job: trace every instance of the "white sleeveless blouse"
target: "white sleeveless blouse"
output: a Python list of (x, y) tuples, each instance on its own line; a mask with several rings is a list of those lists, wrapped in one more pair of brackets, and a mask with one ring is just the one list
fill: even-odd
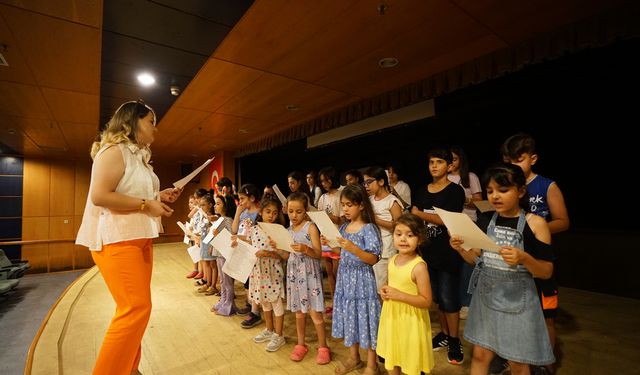
[[(91, 192), (93, 185), (93, 169), (92, 167), (91, 182), (82, 222), (76, 240), (76, 244), (88, 247), (91, 251), (100, 251), (103, 244), (108, 244), (137, 239), (158, 237), (161, 227), (160, 218), (156, 218), (139, 211), (129, 211), (125, 212), (112, 210), (102, 207), (95, 206), (91, 200)], [(125, 144), (121, 143), (116, 145), (109, 145), (101, 149), (96, 155), (94, 160), (100, 157), (103, 152), (110, 147), (118, 147), (122, 153), (125, 166), (125, 171), (115, 191), (128, 196), (149, 200), (159, 199), (159, 180), (148, 162), (150, 156), (147, 150), (133, 144)]]

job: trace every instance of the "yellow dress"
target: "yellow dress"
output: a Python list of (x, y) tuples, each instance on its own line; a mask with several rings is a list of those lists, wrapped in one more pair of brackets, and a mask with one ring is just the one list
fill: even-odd
[[(384, 301), (378, 329), (377, 353), (385, 359), (385, 368), (390, 371), (395, 366), (399, 366), (404, 374), (413, 374), (428, 373), (434, 368), (434, 362), (432, 346), (430, 321), (428, 309), (418, 308), (402, 302), (392, 300)], [(404, 265), (398, 266), (394, 263), (398, 255), (394, 255), (389, 261), (388, 268), (388, 285), (408, 294), (418, 295), (418, 288), (411, 278), (412, 271), (417, 264), (425, 261), (419, 256)]]

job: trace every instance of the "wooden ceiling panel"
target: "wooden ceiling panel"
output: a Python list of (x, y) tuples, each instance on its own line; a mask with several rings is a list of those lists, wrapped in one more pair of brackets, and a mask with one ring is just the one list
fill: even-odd
[(358, 1), (352, 0), (326, 2), (316, 1), (299, 1), (272, 0), (268, 1), (256, 1), (240, 20), (229, 35), (213, 53), (212, 57), (267, 71), (276, 62), (287, 58), (293, 47), (299, 45), (323, 30), (337, 19), (343, 17), (349, 8)]
[(11, 119), (17, 128), (18, 128), (31, 140), (39, 147), (45, 148), (68, 149), (67, 144), (56, 122), (52, 120), (35, 119), (25, 118), (18, 118), (12, 117)]
[(0, 114), (5, 114), (19, 117), (51, 120), (51, 114), (47, 106), (43, 96), (38, 87), (34, 86), (10, 82), (0, 82), (0, 109)]
[[(338, 100), (349, 100), (350, 96), (343, 93), (284, 77), (266, 73), (250, 85), (242, 94), (231, 99), (222, 106), (218, 111), (220, 113), (266, 121), (274, 121), (289, 124), (299, 118), (322, 110), (323, 106)], [(299, 109), (295, 111), (288, 111), (286, 105), (296, 105)]]
[[(375, 50), (352, 60), (329, 76), (319, 81), (321, 85), (331, 87), (363, 97), (369, 97), (410, 83), (441, 72), (506, 46), (506, 44), (454, 5), (444, 1), (435, 1), (430, 4), (432, 12), (422, 17), (422, 23), (413, 28), (395, 34), (393, 38)], [(378, 66), (378, 60), (383, 57), (398, 57), (399, 65), (393, 68), (383, 69)]]
[(69, 152), (78, 155), (88, 157), (93, 142), (98, 134), (98, 129), (95, 123), (77, 123), (61, 122), (59, 125), (64, 136), (68, 144)]
[(102, 10), (103, 0), (70, 0), (62, 1), (40, 0), (31, 0), (27, 1), (21, 0), (0, 0), (0, 3), (51, 16), (98, 28), (102, 28)]
[[(17, 46), (13, 36), (4, 20), (4, 16), (0, 13), (0, 40), (0, 44), (7, 46), (0, 46), (0, 52), (6, 60), (9, 66), (0, 66), (0, 81), (9, 81), (35, 85), (36, 83), (31, 72), (28, 68), (21, 53), (19, 48)], [(3, 8), (0, 8), (1, 12)]]
[(612, 0), (608, 1), (596, 0), (568, 0), (564, 1), (540, 0), (524, 2), (505, 0), (451, 0), (484, 25), (499, 37), (511, 45), (518, 44), (536, 34), (550, 32), (560, 27), (618, 6), (625, 3), (633, 3), (628, 0)]
[(38, 85), (95, 94), (99, 93), (101, 33), (99, 29), (61, 20), (12, 7), (0, 6), (4, 18), (21, 51), (33, 73)]
[[(414, 0), (404, 1), (386, 2), (388, 8), (382, 16), (377, 9), (378, 4), (366, 1), (357, 2), (348, 8), (341, 14), (320, 27), (318, 31), (308, 36), (308, 39), (297, 45), (287, 44), (292, 48), (267, 68), (269, 71), (309, 82), (316, 82), (360, 57), (378, 49), (382, 45), (397, 42), (397, 34), (403, 34), (412, 29), (424, 21), (437, 5), (442, 8), (439, 4), (445, 0)], [(443, 13), (438, 9), (438, 16), (445, 18), (449, 15)], [(325, 5), (318, 2), (318, 6)], [(425, 39), (424, 35), (418, 39)], [(251, 48), (246, 44), (244, 48)], [(376, 64), (378, 59), (371, 63)]]
[(167, 147), (167, 150), (173, 150), (173, 147), (183, 139), (188, 132), (202, 122), (210, 114), (206, 112), (177, 107), (173, 107), (164, 117), (162, 121), (158, 125), (158, 134), (156, 138), (155, 145), (158, 147)]
[(97, 95), (47, 88), (42, 88), (42, 92), (52, 112), (55, 119), (59, 122), (94, 123), (98, 120), (99, 102), (99, 96)]
[(187, 90), (180, 96), (176, 102), (176, 106), (195, 109), (212, 112), (216, 110), (228, 100), (232, 97), (238, 94), (263, 74), (262, 72), (243, 66), (226, 62), (218, 59), (209, 59), (206, 63), (190, 83)]
[[(189, 130), (184, 130), (182, 137), (172, 137), (170, 144), (173, 154), (188, 155), (186, 156), (198, 155), (195, 157), (205, 157), (206, 155), (199, 154), (198, 149), (205, 153), (209, 153), (216, 149), (220, 149), (222, 145), (219, 144), (221, 134), (225, 134), (226, 137), (233, 138), (243, 136), (237, 130), (246, 127), (257, 128), (264, 123), (254, 120), (249, 120), (227, 115), (213, 114), (205, 119)], [(165, 139), (159, 146), (168, 144)], [(154, 144), (154, 150), (158, 150), (158, 144)], [(162, 138), (165, 138), (165, 134), (161, 134)], [(228, 141), (224, 143), (228, 147)]]

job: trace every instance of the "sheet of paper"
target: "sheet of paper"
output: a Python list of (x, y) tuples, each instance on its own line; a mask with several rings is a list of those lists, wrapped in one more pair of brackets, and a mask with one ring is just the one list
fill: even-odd
[(187, 226), (188, 225), (181, 223), (183, 222), (178, 221), (177, 224), (187, 237), (192, 235), (192, 233)]
[(452, 236), (458, 237), (464, 241), (463, 249), (468, 250), (472, 248), (479, 248), (487, 251), (498, 252), (501, 247), (491, 240), (465, 213), (451, 212), (435, 207), (434, 208), (436, 212), (442, 220)]
[(224, 217), (220, 216), (215, 222), (213, 222), (208, 231), (206, 236), (201, 240), (205, 243), (209, 244), (214, 237), (214, 232), (224, 220)]
[(209, 223), (208, 215), (206, 214), (202, 208), (198, 208), (198, 212), (204, 221), (204, 222)]
[[(232, 238), (231, 240), (232, 235), (225, 227), (221, 232), (216, 235), (210, 243), (210, 247), (211, 246), (227, 260), (231, 257), (234, 250), (231, 246)], [(239, 239), (238, 242), (242, 242)]]
[(255, 254), (258, 250), (258, 249), (249, 244), (242, 241), (238, 241), (238, 246), (232, 250), (232, 255), (228, 258), (226, 258), (222, 271), (236, 280), (245, 283), (247, 280), (257, 260)]
[(290, 247), (294, 243), (293, 239), (287, 229), (283, 226), (279, 224), (260, 222), (258, 222), (259, 227), (273, 240), (276, 242), (276, 246), (278, 249), (285, 250), (291, 252), (295, 251)]
[(283, 193), (282, 193), (276, 183), (272, 187), (273, 190), (285, 209), (286, 211), (287, 204), (287, 200)]
[(208, 165), (216, 158), (214, 157), (206, 161), (200, 166), (193, 171), (188, 175), (181, 179), (173, 183), (174, 187), (179, 189), (182, 188), (191, 180), (196, 176)]
[(186, 235), (184, 235), (183, 239), (183, 243), (188, 244), (190, 243), (190, 240), (188, 236)]
[(328, 215), (325, 211), (308, 211), (307, 214), (316, 225), (317, 225), (320, 232), (329, 242), (329, 246), (334, 248), (336, 247), (340, 247), (336, 239), (342, 237), (340, 234), (338, 229), (335, 225), (331, 220)]
[(484, 200), (480, 201), (475, 201), (473, 202), (480, 212), (485, 213), (483, 212), (495, 211), (494, 207), (490, 204), (488, 200)]
[(189, 254), (194, 264), (201, 260), (201, 257), (200, 248), (194, 245), (188, 248), (187, 251)]

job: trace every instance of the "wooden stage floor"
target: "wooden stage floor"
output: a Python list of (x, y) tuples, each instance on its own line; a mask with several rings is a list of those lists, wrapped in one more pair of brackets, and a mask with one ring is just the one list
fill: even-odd
[[(285, 335), (288, 343), (276, 353), (269, 353), (264, 350), (266, 344), (255, 344), (251, 339), (264, 328), (264, 324), (251, 329), (241, 329), (240, 323), (244, 317), (219, 317), (209, 311), (218, 297), (197, 294), (193, 282), (184, 277), (192, 265), (183, 244), (159, 244), (154, 247), (154, 266), (152, 282), (153, 311), (143, 342), (143, 352), (140, 369), (144, 375), (206, 374), (333, 374), (338, 361), (347, 359), (348, 351), (339, 340), (329, 338), (329, 345), (333, 353), (333, 362), (323, 366), (315, 365), (315, 351), (318, 343), (309, 317), (307, 324), (308, 344), (311, 350), (303, 362), (295, 363), (288, 358), (295, 342), (295, 317), (290, 313), (285, 314)], [(559, 347), (563, 355), (557, 375), (620, 374), (640, 374), (636, 361), (640, 358), (640, 301), (572, 289), (562, 288), (561, 293), (561, 311), (558, 321)], [(67, 375), (90, 374), (105, 331), (116, 307), (99, 273), (95, 267), (81, 276), (65, 293), (43, 324), (39, 338), (34, 343), (25, 374)], [(432, 373), (452, 375), (468, 374), (472, 347), (465, 343), (465, 362), (461, 367), (447, 364), (445, 351), (435, 352), (436, 366)], [(245, 300), (244, 289), (236, 282), (238, 306)], [(434, 333), (439, 331), (436, 316), (432, 310), (432, 327)], [(326, 331), (330, 334), (330, 319), (327, 319)]]

